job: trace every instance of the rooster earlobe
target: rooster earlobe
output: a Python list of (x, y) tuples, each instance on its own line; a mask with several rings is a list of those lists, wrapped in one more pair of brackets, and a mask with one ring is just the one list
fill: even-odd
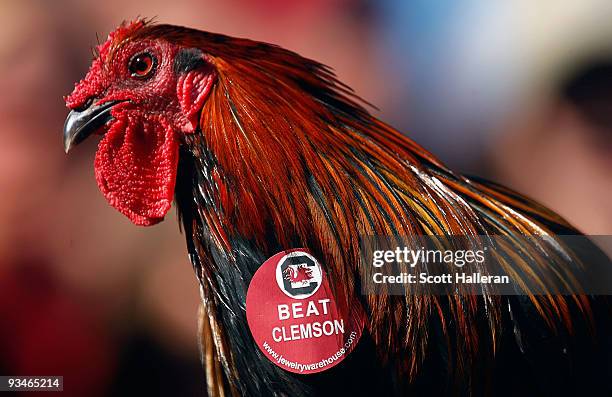
[(178, 74), (177, 87), (177, 96), (184, 118), (184, 122), (182, 128), (183, 133), (189, 134), (194, 132), (198, 129), (199, 115), (208, 96), (216, 75), (212, 66), (207, 62), (203, 53), (199, 49), (187, 48), (179, 51), (175, 59), (174, 66), (174, 71)]

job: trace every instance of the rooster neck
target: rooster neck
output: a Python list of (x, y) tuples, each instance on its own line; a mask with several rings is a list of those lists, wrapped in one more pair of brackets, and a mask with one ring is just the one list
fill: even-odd
[(175, 195), (180, 221), (185, 233), (189, 256), (200, 284), (203, 306), (213, 334), (212, 340), (215, 345), (215, 356), (222, 364), (225, 382), (238, 389), (242, 394), (257, 395), (274, 395), (278, 393), (299, 396), (307, 393), (307, 387), (267, 360), (252, 341), (246, 318), (246, 292), (252, 276), (268, 257), (254, 241), (238, 235), (229, 233), (226, 227), (227, 221), (223, 213), (215, 174), (218, 170), (214, 155), (194, 141), (190, 142), (189, 148), (181, 148)]

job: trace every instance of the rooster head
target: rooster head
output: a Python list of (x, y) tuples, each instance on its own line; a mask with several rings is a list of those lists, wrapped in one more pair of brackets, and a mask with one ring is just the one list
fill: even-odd
[(200, 112), (216, 79), (215, 70), (202, 51), (184, 44), (145, 33), (146, 21), (139, 20), (123, 24), (109, 36), (106, 42), (97, 47), (98, 54), (85, 77), (77, 83), (72, 93), (65, 98), (67, 106), (71, 109), (64, 126), (64, 143), (66, 152), (93, 133), (103, 134), (95, 158), (95, 175), (100, 189), (110, 204), (138, 225), (152, 225), (162, 220), (171, 206), (176, 178), (180, 136), (195, 133), (198, 126)]

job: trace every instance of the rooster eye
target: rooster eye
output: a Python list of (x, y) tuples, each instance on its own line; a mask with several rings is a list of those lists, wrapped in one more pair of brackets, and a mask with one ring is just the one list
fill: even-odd
[(132, 77), (141, 79), (150, 76), (154, 70), (156, 66), (157, 62), (156, 58), (152, 55), (146, 52), (137, 54), (132, 57), (129, 62), (128, 69)]

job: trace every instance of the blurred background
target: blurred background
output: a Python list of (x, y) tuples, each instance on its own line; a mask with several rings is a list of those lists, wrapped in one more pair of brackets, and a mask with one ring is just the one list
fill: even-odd
[(280, 44), (333, 67), (341, 79), (378, 108), (374, 113), (426, 147), (457, 170), (491, 178), (534, 197), (566, 217), (587, 234), (612, 234), (612, 2), (605, 0), (491, 2), (484, 0), (453, 1), (401, 0), (226, 0), (71, 1), (0, 0), (0, 375), (64, 375), (66, 395), (83, 396), (122, 395), (204, 395), (204, 385), (196, 344), (197, 285), (174, 214), (154, 228), (138, 228), (109, 206), (98, 191), (93, 174), (94, 139), (65, 156), (61, 133), (66, 111), (62, 98), (87, 71), (97, 33), (101, 40), (123, 20), (139, 16), (156, 17), (158, 22), (177, 24)]

